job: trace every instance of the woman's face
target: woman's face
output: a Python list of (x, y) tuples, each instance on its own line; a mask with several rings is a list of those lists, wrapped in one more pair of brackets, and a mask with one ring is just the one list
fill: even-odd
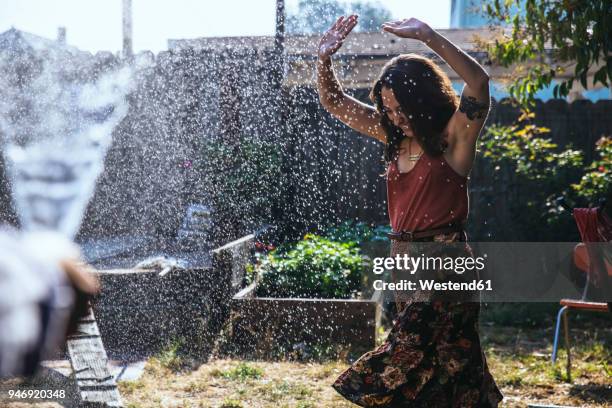
[(414, 134), (407, 117), (404, 112), (402, 112), (400, 105), (396, 98), (392, 89), (384, 86), (381, 90), (381, 94), (383, 105), (384, 114), (386, 114), (390, 121), (396, 126), (400, 128), (407, 137), (413, 137)]

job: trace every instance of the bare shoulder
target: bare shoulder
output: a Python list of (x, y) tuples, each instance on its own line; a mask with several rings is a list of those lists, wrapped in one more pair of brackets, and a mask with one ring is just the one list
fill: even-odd
[(473, 89), (466, 85), (463, 90), (458, 108), (449, 121), (445, 130), (446, 139), (448, 146), (445, 153), (445, 157), (451, 166), (460, 174), (467, 176), (471, 170), (475, 157), (477, 141), (487, 119), (490, 107), (490, 100), (488, 87), (479, 89)]

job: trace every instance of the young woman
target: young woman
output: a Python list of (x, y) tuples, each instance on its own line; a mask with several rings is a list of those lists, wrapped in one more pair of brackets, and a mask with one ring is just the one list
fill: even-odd
[[(331, 58), (357, 23), (357, 15), (342, 17), (321, 37), (318, 52), (318, 87), (321, 103), (335, 117), (357, 131), (385, 143), (384, 156), (387, 166), (388, 209), (392, 228), (391, 241), (391, 256), (414, 253), (416, 241), (457, 242), (463, 244), (467, 239), (462, 227), (468, 215), (467, 177), (474, 162), (476, 142), (489, 110), (488, 74), (477, 62), (426, 24), (414, 18), (385, 23), (382, 29), (399, 37), (422, 41), (440, 56), (466, 83), (459, 102), (448, 78), (434, 62), (424, 57), (412, 54), (398, 56), (386, 64), (370, 95), (375, 107), (365, 104), (345, 94), (334, 74)], [(384, 344), (362, 356), (337, 379), (332, 386), (343, 396), (361, 406), (414, 407), (496, 407), (503, 398), (489, 372), (480, 344), (478, 332), (479, 302), (444, 299), (444, 295), (435, 298), (395, 292), (398, 309), (392, 330)]]

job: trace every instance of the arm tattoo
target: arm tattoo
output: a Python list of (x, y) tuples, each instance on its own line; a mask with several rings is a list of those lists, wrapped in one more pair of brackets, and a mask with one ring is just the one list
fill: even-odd
[(466, 96), (462, 95), (460, 101), (459, 110), (464, 113), (465, 113), (468, 119), (472, 120), (485, 118), (488, 112), (489, 104), (477, 101), (475, 97), (471, 96)]

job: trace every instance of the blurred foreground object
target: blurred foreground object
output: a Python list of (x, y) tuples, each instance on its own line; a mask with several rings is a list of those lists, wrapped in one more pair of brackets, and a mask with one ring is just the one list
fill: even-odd
[(79, 264), (79, 251), (77, 246), (58, 234), (47, 232), (20, 233), (14, 230), (0, 230), (0, 377), (23, 375), (28, 376), (34, 374), (39, 361), (62, 346), (69, 332), (74, 329), (77, 320), (86, 311), (88, 299), (99, 290), (95, 276), (86, 273)]

